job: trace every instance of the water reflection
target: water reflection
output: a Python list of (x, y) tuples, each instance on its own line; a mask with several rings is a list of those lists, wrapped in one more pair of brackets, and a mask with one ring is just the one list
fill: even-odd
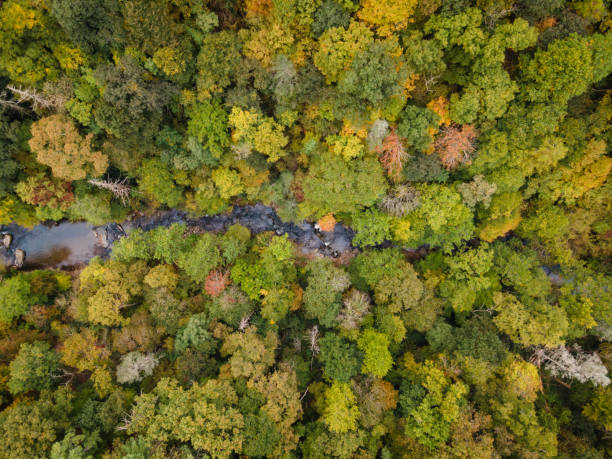
[(90, 224), (84, 223), (70, 223), (66, 222), (55, 226), (38, 225), (30, 231), (14, 232), (13, 247), (23, 249), (26, 253), (25, 267), (29, 268), (62, 267), (75, 265), (88, 262), (97, 251), (98, 240)]
[(65, 261), (69, 259), (72, 252), (70, 248), (66, 246), (62, 247), (51, 247), (48, 251), (36, 253), (34, 256), (26, 252), (26, 259), (24, 265), (24, 269), (43, 269), (50, 266), (61, 266)]

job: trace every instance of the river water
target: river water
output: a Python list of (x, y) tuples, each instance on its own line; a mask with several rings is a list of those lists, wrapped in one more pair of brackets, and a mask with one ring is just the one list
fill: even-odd
[(250, 206), (234, 207), (232, 213), (191, 219), (186, 213), (174, 210), (159, 212), (151, 216), (133, 218), (120, 224), (112, 223), (96, 227), (84, 222), (63, 222), (53, 225), (42, 224), (30, 229), (13, 224), (0, 227), (0, 233), (10, 233), (14, 238), (9, 250), (0, 247), (0, 263), (10, 267), (14, 262), (15, 250), (22, 249), (26, 255), (24, 269), (65, 268), (86, 264), (95, 256), (107, 257), (111, 252), (114, 242), (137, 228), (147, 231), (159, 226), (169, 226), (174, 223), (182, 223), (202, 231), (222, 232), (233, 224), (238, 223), (248, 228), (254, 233), (273, 230), (277, 235), (287, 234), (289, 238), (299, 244), (304, 252), (317, 252), (327, 256), (336, 256), (352, 248), (351, 242), (354, 235), (352, 230), (338, 223), (332, 232), (319, 232), (312, 223), (304, 222), (298, 224), (283, 222), (271, 207), (259, 204)]

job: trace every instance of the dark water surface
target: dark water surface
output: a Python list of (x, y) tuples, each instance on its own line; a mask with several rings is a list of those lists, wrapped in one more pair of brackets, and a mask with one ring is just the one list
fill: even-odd
[(49, 268), (67, 268), (72, 266), (85, 264), (95, 256), (109, 256), (114, 242), (137, 228), (147, 231), (159, 226), (167, 227), (174, 223), (183, 223), (203, 231), (223, 231), (233, 224), (238, 223), (248, 228), (254, 233), (273, 230), (277, 235), (288, 234), (289, 238), (299, 244), (305, 252), (318, 252), (327, 256), (336, 256), (352, 248), (351, 242), (354, 234), (350, 229), (338, 223), (333, 232), (323, 233), (318, 231), (312, 223), (304, 222), (298, 224), (282, 222), (272, 207), (257, 204), (252, 206), (235, 207), (231, 213), (193, 219), (188, 217), (186, 213), (174, 210), (161, 212), (151, 216), (133, 218), (120, 224), (112, 223), (100, 226), (95, 226), (82, 222), (64, 222), (54, 225), (39, 225), (31, 229), (12, 224), (7, 226), (0, 226), (0, 233), (10, 233), (14, 238), (9, 250), (0, 247), (0, 264), (9, 265), (14, 263), (15, 250), (20, 249), (25, 251), (26, 255), (24, 269)]

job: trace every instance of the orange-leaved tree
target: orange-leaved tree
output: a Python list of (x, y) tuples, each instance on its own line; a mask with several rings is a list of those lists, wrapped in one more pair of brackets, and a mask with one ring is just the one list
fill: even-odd
[(376, 151), (379, 155), (379, 160), (389, 176), (394, 179), (399, 179), (403, 166), (404, 162), (409, 156), (405, 149), (399, 136), (393, 127), (391, 131), (385, 139), (380, 147), (377, 147)]
[(36, 121), (31, 128), (32, 137), (29, 142), (30, 148), (37, 156), (39, 162), (50, 167), (55, 177), (69, 181), (85, 179), (88, 174), (99, 175), (105, 172), (108, 166), (108, 157), (99, 151), (93, 151), (91, 144), (93, 134), (82, 137), (74, 123), (60, 114), (55, 114)]
[(472, 125), (455, 126), (441, 128), (441, 134), (436, 140), (434, 145), (443, 166), (449, 170), (454, 170), (461, 166), (470, 164), (472, 160), (472, 156), (475, 151), (475, 140), (477, 136), (477, 132)]

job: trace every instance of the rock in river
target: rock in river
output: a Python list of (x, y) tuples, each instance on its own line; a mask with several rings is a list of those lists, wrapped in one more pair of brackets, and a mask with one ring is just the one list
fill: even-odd
[(14, 266), (17, 268), (21, 268), (23, 266), (25, 259), (25, 253), (26, 252), (21, 249), (16, 249), (15, 252)]
[(6, 233), (2, 235), (2, 246), (6, 249), (8, 250), (10, 248), (13, 238), (11, 234)]

